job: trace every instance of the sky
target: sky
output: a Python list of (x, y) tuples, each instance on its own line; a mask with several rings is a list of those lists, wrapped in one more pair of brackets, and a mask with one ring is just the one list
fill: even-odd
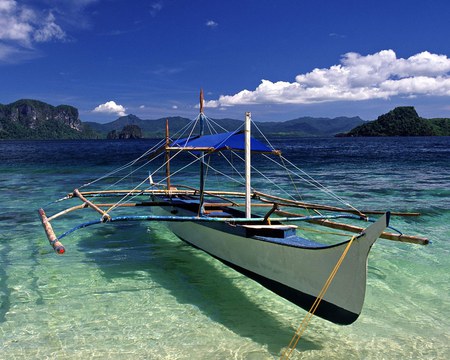
[(106, 123), (128, 114), (133, 114), (143, 119), (154, 119), (172, 116), (195, 117), (198, 112), (199, 91), (203, 87), (205, 94), (205, 113), (212, 118), (244, 118), (245, 111), (251, 111), (255, 121), (284, 121), (305, 116), (321, 117), (358, 116), (366, 120), (372, 120), (398, 106), (414, 106), (421, 117), (450, 117), (450, 1), (388, 0), (367, 1), (359, 0), (78, 0), (0, 0), (0, 104), (8, 104), (20, 99), (36, 99), (54, 105), (67, 104), (78, 108), (81, 120)]

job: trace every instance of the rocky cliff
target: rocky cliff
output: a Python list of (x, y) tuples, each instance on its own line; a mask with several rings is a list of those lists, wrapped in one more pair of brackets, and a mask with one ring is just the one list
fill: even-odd
[(143, 138), (142, 131), (139, 126), (135, 125), (127, 125), (123, 127), (122, 131), (118, 132), (117, 130), (113, 130), (108, 133), (107, 135), (107, 139), (139, 139)]
[(50, 139), (67, 138), (71, 139), (82, 138), (91, 138), (95, 136), (92, 130), (87, 127), (80, 121), (77, 108), (67, 105), (60, 105), (55, 107), (41, 101), (24, 99), (7, 105), (0, 105), (0, 138), (7, 139)]

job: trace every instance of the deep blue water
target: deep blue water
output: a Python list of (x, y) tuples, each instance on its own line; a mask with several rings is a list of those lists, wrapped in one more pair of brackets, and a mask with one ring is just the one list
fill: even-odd
[[(118, 226), (114, 228), (90, 228), (66, 238), (67, 254), (59, 257), (51, 251), (37, 215), (38, 208), (112, 169), (133, 159), (156, 142), (150, 140), (132, 141), (0, 141), (0, 199), (2, 206), (0, 217), (0, 358), (9, 359), (47, 358), (64, 359), (82, 358), (185, 359), (269, 359), (277, 357), (287, 344), (306, 313), (211, 258), (179, 241), (161, 225)], [(370, 254), (366, 300), (362, 314), (355, 324), (342, 328), (315, 317), (299, 344), (296, 359), (445, 359), (450, 358), (450, 211), (450, 137), (431, 137), (427, 138), (319, 138), (277, 139), (272, 142), (291, 161), (357, 207), (422, 212), (421, 218), (396, 218), (395, 225), (410, 233), (429, 237), (434, 242), (426, 247), (378, 240)]]

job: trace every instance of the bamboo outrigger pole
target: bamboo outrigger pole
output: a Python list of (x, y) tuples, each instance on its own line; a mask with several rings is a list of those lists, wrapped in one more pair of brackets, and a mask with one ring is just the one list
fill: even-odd
[(50, 244), (53, 248), (58, 254), (63, 254), (65, 253), (65, 249), (61, 242), (59, 242), (49, 221), (43, 209), (42, 208), (38, 210), (38, 211), (45, 231)]

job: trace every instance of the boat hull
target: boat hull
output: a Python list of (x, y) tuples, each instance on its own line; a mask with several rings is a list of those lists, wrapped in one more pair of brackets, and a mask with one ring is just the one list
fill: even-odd
[[(204, 251), (227, 265), (259, 283), (270, 290), (308, 311), (323, 287), (348, 243), (348, 241), (332, 246), (321, 245), (293, 236), (281, 239), (259, 236), (239, 235), (239, 226), (226, 223), (208, 223), (185, 221), (187, 222), (167, 222), (167, 225), (175, 235), (189, 244)], [(345, 325), (354, 322), (361, 313), (365, 295), (368, 254), (372, 245), (387, 225), (387, 221), (383, 219), (371, 226), (372, 230), (354, 240), (346, 256), (315, 314), (334, 323)], [(168, 206), (153, 209), (156, 214), (169, 215), (175, 211), (180, 215), (193, 215), (187, 210)]]

